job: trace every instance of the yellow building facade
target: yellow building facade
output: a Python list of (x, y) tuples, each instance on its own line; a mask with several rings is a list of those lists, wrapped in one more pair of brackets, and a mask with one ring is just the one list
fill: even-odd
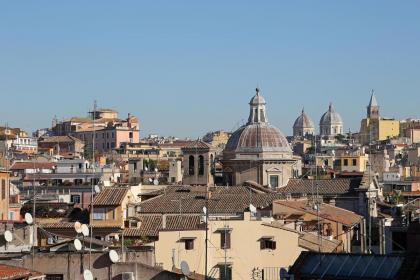
[(380, 141), (388, 139), (388, 138), (397, 137), (400, 135), (400, 121), (392, 118), (381, 118), (379, 114), (379, 107), (375, 96), (373, 92), (369, 104), (367, 108), (367, 117), (361, 121), (360, 136), (360, 142), (363, 144), (367, 144), (374, 141)]

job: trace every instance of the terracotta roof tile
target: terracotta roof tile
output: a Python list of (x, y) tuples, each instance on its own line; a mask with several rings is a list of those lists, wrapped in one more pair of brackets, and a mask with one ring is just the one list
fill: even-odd
[(82, 142), (81, 140), (77, 138), (72, 136), (67, 135), (65, 136), (55, 136), (47, 137), (43, 138), (38, 141), (39, 144), (46, 143), (65, 143), (78, 142)]
[(297, 179), (290, 179), (287, 185), (277, 190), (281, 193), (288, 194), (311, 194), (316, 188), (318, 185), (318, 190), (320, 195), (341, 195), (353, 193), (360, 185), (361, 179), (359, 178), (339, 178), (341, 179), (321, 180)]
[(38, 276), (42, 276), (43, 274), (39, 272), (29, 270), (24, 268), (6, 265), (4, 264), (0, 264), (0, 279), (3, 280), (21, 279), (22, 278), (26, 279), (30, 277)]
[(17, 170), (32, 169), (36, 168), (37, 169), (52, 169), (55, 165), (56, 167), (56, 163), (52, 162), (30, 162), (24, 161), (26, 162), (20, 161), (16, 161), (18, 162), (14, 162), (10, 169), (11, 170)]
[[(272, 201), (283, 197), (283, 194), (269, 193), (260, 193), (247, 187), (217, 187), (210, 192), (210, 198), (208, 202), (208, 206), (210, 213), (219, 214), (230, 214), (241, 213), (248, 209), (250, 203), (259, 208), (265, 208), (272, 205)], [(168, 188), (166, 193), (143, 202), (139, 204), (141, 213), (172, 213), (176, 214), (181, 211), (183, 213), (198, 214), (202, 213), (202, 209), (206, 203), (205, 199), (206, 195), (205, 189), (186, 186), (175, 188)]]
[[(338, 222), (342, 224), (347, 226), (351, 226), (360, 222), (363, 217), (353, 212), (337, 207), (327, 204), (323, 203), (320, 208), (319, 214), (322, 219), (330, 220), (333, 221)], [(288, 207), (302, 212), (307, 213), (314, 215), (317, 215), (317, 211), (313, 210), (313, 208), (308, 204), (308, 200), (277, 200), (273, 203)]]
[(121, 205), (121, 204), (125, 197), (128, 191), (128, 188), (120, 187), (108, 187), (103, 189), (100, 193), (95, 196), (93, 202), (94, 205), (103, 206), (116, 206)]
[(205, 142), (200, 140), (195, 140), (197, 141), (192, 142), (187, 145), (181, 148), (184, 150), (199, 149), (210, 149), (211, 147), (211, 145)]

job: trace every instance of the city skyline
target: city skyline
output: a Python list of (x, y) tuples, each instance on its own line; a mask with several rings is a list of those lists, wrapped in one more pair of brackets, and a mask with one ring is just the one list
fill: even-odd
[[(236, 2), (220, 5), (162, 3), (121, 5), (86, 3), (82, 5), (54, 4), (42, 8), (36, 4), (20, 5), (16, 3), (2, 4), (0, 23), (8, 28), (0, 31), (4, 40), (0, 47), (0, 58), (7, 67), (0, 67), (0, 93), (9, 106), (0, 112), (0, 118), (10, 125), (32, 131), (38, 128), (49, 127), (55, 115), (59, 119), (87, 114), (96, 99), (100, 107), (111, 107), (124, 116), (129, 112), (139, 117), (142, 137), (150, 133), (183, 137), (202, 137), (207, 131), (220, 129), (233, 130), (248, 117), (248, 100), (253, 96), (255, 87), (259, 86), (266, 100), (269, 121), (290, 136), (293, 124), (303, 106), (316, 125), (331, 101), (344, 120), (344, 130), (358, 131), (368, 103), (371, 89), (375, 89), (382, 116), (400, 118), (420, 118), (416, 106), (420, 101), (420, 83), (416, 76), (420, 60), (416, 51), (420, 47), (418, 3), (408, 2), (403, 5), (394, 5), (390, 2), (376, 2), (366, 3), (361, 1), (351, 4), (328, 2), (300, 6), (287, 3), (271, 2), (263, 6), (247, 2)], [(15, 114), (19, 110), (26, 114)]]

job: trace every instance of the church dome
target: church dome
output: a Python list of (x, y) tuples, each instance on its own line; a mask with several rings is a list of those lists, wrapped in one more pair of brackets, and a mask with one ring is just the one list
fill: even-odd
[(261, 96), (258, 87), (256, 90), (256, 95), (251, 100), (249, 104), (250, 106), (250, 113), (248, 123), (242, 126), (233, 133), (226, 144), (225, 151), (239, 153), (243, 152), (248, 153), (272, 152), (293, 153), (286, 138), (279, 129), (269, 124), (267, 119), (265, 107), (265, 99)]
[(302, 112), (300, 116), (295, 120), (293, 127), (295, 129), (315, 129), (314, 123), (313, 122), (307, 114), (306, 114), (303, 109)]
[(245, 125), (241, 127), (233, 133), (229, 139), (225, 148), (226, 151), (245, 152), (255, 152), (255, 153), (268, 151), (273, 152), (291, 152), (291, 149), (286, 138), (281, 131), (277, 128), (267, 123), (256, 123), (252, 124)]
[(342, 125), (343, 122), (341, 116), (337, 113), (331, 103), (328, 111), (323, 114), (321, 118), (320, 123), (321, 127), (323, 125), (328, 126), (333, 124)]

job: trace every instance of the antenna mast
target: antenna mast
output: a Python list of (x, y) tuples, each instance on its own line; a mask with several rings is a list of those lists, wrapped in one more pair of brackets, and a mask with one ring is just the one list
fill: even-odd
[(95, 181), (94, 183), (95, 177), (95, 147), (96, 127), (96, 117), (97, 103), (95, 99), (94, 103), (93, 114), (92, 113), (93, 123), (92, 144), (92, 172), (93, 170), (92, 176), (93, 174), (91, 181), (91, 202), (90, 207), (91, 205), (90, 226), (90, 232), (89, 253), (89, 270), (91, 270), (92, 262), (91, 263), (92, 248), (93, 228), (93, 222), (94, 208), (93, 201), (94, 187)]

